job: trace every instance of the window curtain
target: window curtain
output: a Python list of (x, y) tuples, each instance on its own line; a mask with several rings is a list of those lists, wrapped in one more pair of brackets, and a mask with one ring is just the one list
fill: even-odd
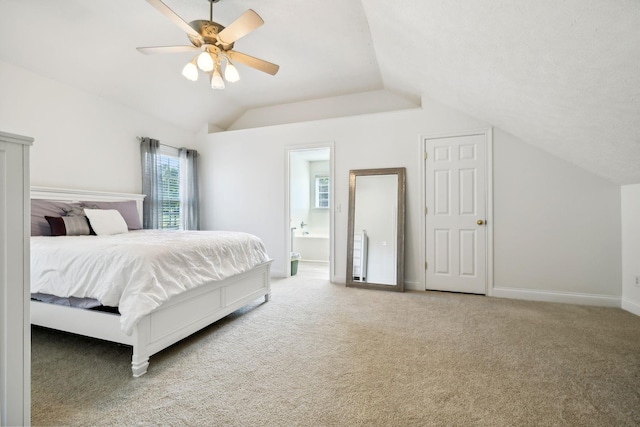
[(162, 213), (162, 193), (159, 189), (160, 178), (158, 165), (160, 160), (160, 142), (154, 139), (143, 137), (140, 144), (142, 167), (142, 193), (146, 196), (143, 203), (143, 229), (155, 229), (160, 228)]
[(179, 149), (180, 167), (180, 190), (181, 228), (185, 230), (199, 230), (199, 206), (198, 181), (197, 160), (198, 154), (196, 150), (181, 148)]

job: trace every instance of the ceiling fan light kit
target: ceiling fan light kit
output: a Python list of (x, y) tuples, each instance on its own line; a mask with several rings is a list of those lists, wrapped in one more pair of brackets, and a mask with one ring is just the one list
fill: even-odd
[(219, 67), (216, 66), (214, 70), (210, 75), (210, 84), (212, 89), (224, 89), (225, 87), (224, 81), (219, 71)]
[(198, 68), (196, 64), (196, 58), (194, 58), (191, 62), (187, 63), (183, 69), (182, 74), (187, 79), (192, 81), (196, 81), (198, 78)]
[(198, 55), (197, 58), (197, 65), (201, 70), (205, 72), (209, 72), (213, 70), (214, 68), (214, 61), (211, 55), (208, 51), (204, 51)]
[(250, 9), (243, 14), (228, 26), (225, 27), (213, 21), (213, 4), (220, 0), (210, 0), (210, 13), (209, 20), (198, 20), (188, 23), (181, 18), (160, 0), (145, 0), (186, 32), (192, 46), (176, 46), (142, 47), (136, 49), (144, 54), (187, 52), (201, 50), (182, 70), (182, 75), (190, 81), (198, 80), (199, 69), (208, 74), (211, 87), (215, 89), (224, 89), (225, 85), (220, 70), (223, 62), (225, 62), (224, 73), (224, 79), (229, 82), (237, 82), (241, 77), (230, 59), (271, 75), (276, 75), (280, 66), (233, 50), (234, 44), (237, 40), (265, 23), (257, 13)]
[(232, 82), (230, 83), (237, 82), (240, 78), (239, 73), (237, 69), (231, 62), (227, 57), (227, 63), (225, 68), (225, 72), (224, 76), (227, 81)]

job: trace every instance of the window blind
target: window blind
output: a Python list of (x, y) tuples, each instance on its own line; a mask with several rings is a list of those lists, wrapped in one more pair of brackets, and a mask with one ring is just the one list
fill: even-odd
[(160, 193), (159, 198), (161, 201), (161, 208), (162, 212), (160, 224), (160, 228), (165, 229), (179, 229), (181, 224), (180, 215), (180, 162), (178, 157), (164, 154), (161, 154), (158, 166), (159, 170), (160, 182), (158, 189)]

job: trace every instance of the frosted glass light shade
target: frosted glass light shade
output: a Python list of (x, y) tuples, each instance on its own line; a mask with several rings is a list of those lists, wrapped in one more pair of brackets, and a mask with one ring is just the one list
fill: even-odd
[(229, 82), (237, 82), (240, 78), (239, 74), (235, 66), (229, 62), (228, 62), (225, 68), (225, 76), (224, 74), (225, 79)]
[(214, 72), (211, 75), (211, 88), (214, 89), (224, 89), (225, 85), (221, 75), (220, 74), (217, 68), (216, 68)]
[(214, 69), (214, 62), (212, 58), (210, 53), (207, 51), (203, 51), (197, 58), (197, 64), (200, 69), (205, 72), (208, 72)]
[(196, 81), (198, 77), (198, 70), (194, 62), (193, 61), (186, 64), (182, 71), (182, 75), (186, 78), (191, 81)]

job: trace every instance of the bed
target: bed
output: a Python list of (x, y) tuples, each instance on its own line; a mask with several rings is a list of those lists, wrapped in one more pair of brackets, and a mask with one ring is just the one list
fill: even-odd
[[(128, 345), (133, 348), (132, 371), (134, 378), (147, 373), (150, 356), (211, 324), (253, 301), (263, 297), (266, 303), (270, 298), (270, 260), (264, 251), (260, 251), (261, 242), (256, 237), (242, 233), (217, 232), (223, 239), (240, 237), (245, 247), (257, 247), (257, 253), (247, 256), (247, 262), (232, 268), (199, 268), (200, 272), (191, 276), (184, 267), (174, 279), (167, 278), (174, 269), (170, 260), (158, 259), (155, 244), (164, 238), (157, 232), (140, 229), (143, 195), (32, 187), (32, 283), (31, 324)], [(74, 277), (67, 285), (71, 288), (99, 277), (109, 278), (108, 283), (120, 286), (114, 270), (123, 271), (129, 283), (124, 289), (134, 288), (129, 294), (134, 295), (133, 303), (123, 297), (117, 310), (103, 305), (100, 300), (107, 300), (112, 307), (114, 296), (105, 291), (95, 298), (68, 298), (62, 294), (63, 302), (54, 303), (45, 297), (54, 295), (46, 278), (52, 277), (51, 272), (57, 269), (66, 273), (67, 266), (52, 268), (53, 256), (62, 254), (65, 245), (87, 254), (92, 250), (101, 253), (101, 264), (65, 277)], [(66, 216), (77, 207), (86, 208), (87, 215), (118, 212), (119, 217), (125, 221), (127, 232), (115, 235), (47, 237), (60, 220), (54, 213), (67, 217), (64, 222), (69, 230), (73, 222)], [(110, 258), (106, 255), (125, 244), (125, 240), (134, 240), (133, 244), (151, 246), (149, 260), (138, 261), (144, 265), (153, 262), (169, 271), (159, 275), (154, 272), (153, 283), (166, 282), (166, 287), (143, 295), (144, 286), (135, 289), (136, 283), (150, 281), (143, 268), (132, 273), (131, 264), (117, 265), (118, 258), (128, 258), (119, 253)], [(243, 252), (234, 252), (231, 247), (223, 246), (215, 253), (230, 252), (236, 259), (245, 256)], [(199, 242), (207, 232), (183, 232)], [(169, 246), (179, 248), (180, 244), (172, 233)], [(42, 220), (43, 211), (52, 213), (45, 224)], [(181, 256), (186, 251), (181, 248), (173, 252), (173, 257)], [(133, 246), (135, 251), (144, 252), (144, 246)], [(206, 256), (204, 249), (197, 249), (201, 256)], [(190, 263), (179, 259), (179, 266)], [(53, 275), (57, 281), (60, 271)], [(137, 311), (131, 315), (133, 305)]]

